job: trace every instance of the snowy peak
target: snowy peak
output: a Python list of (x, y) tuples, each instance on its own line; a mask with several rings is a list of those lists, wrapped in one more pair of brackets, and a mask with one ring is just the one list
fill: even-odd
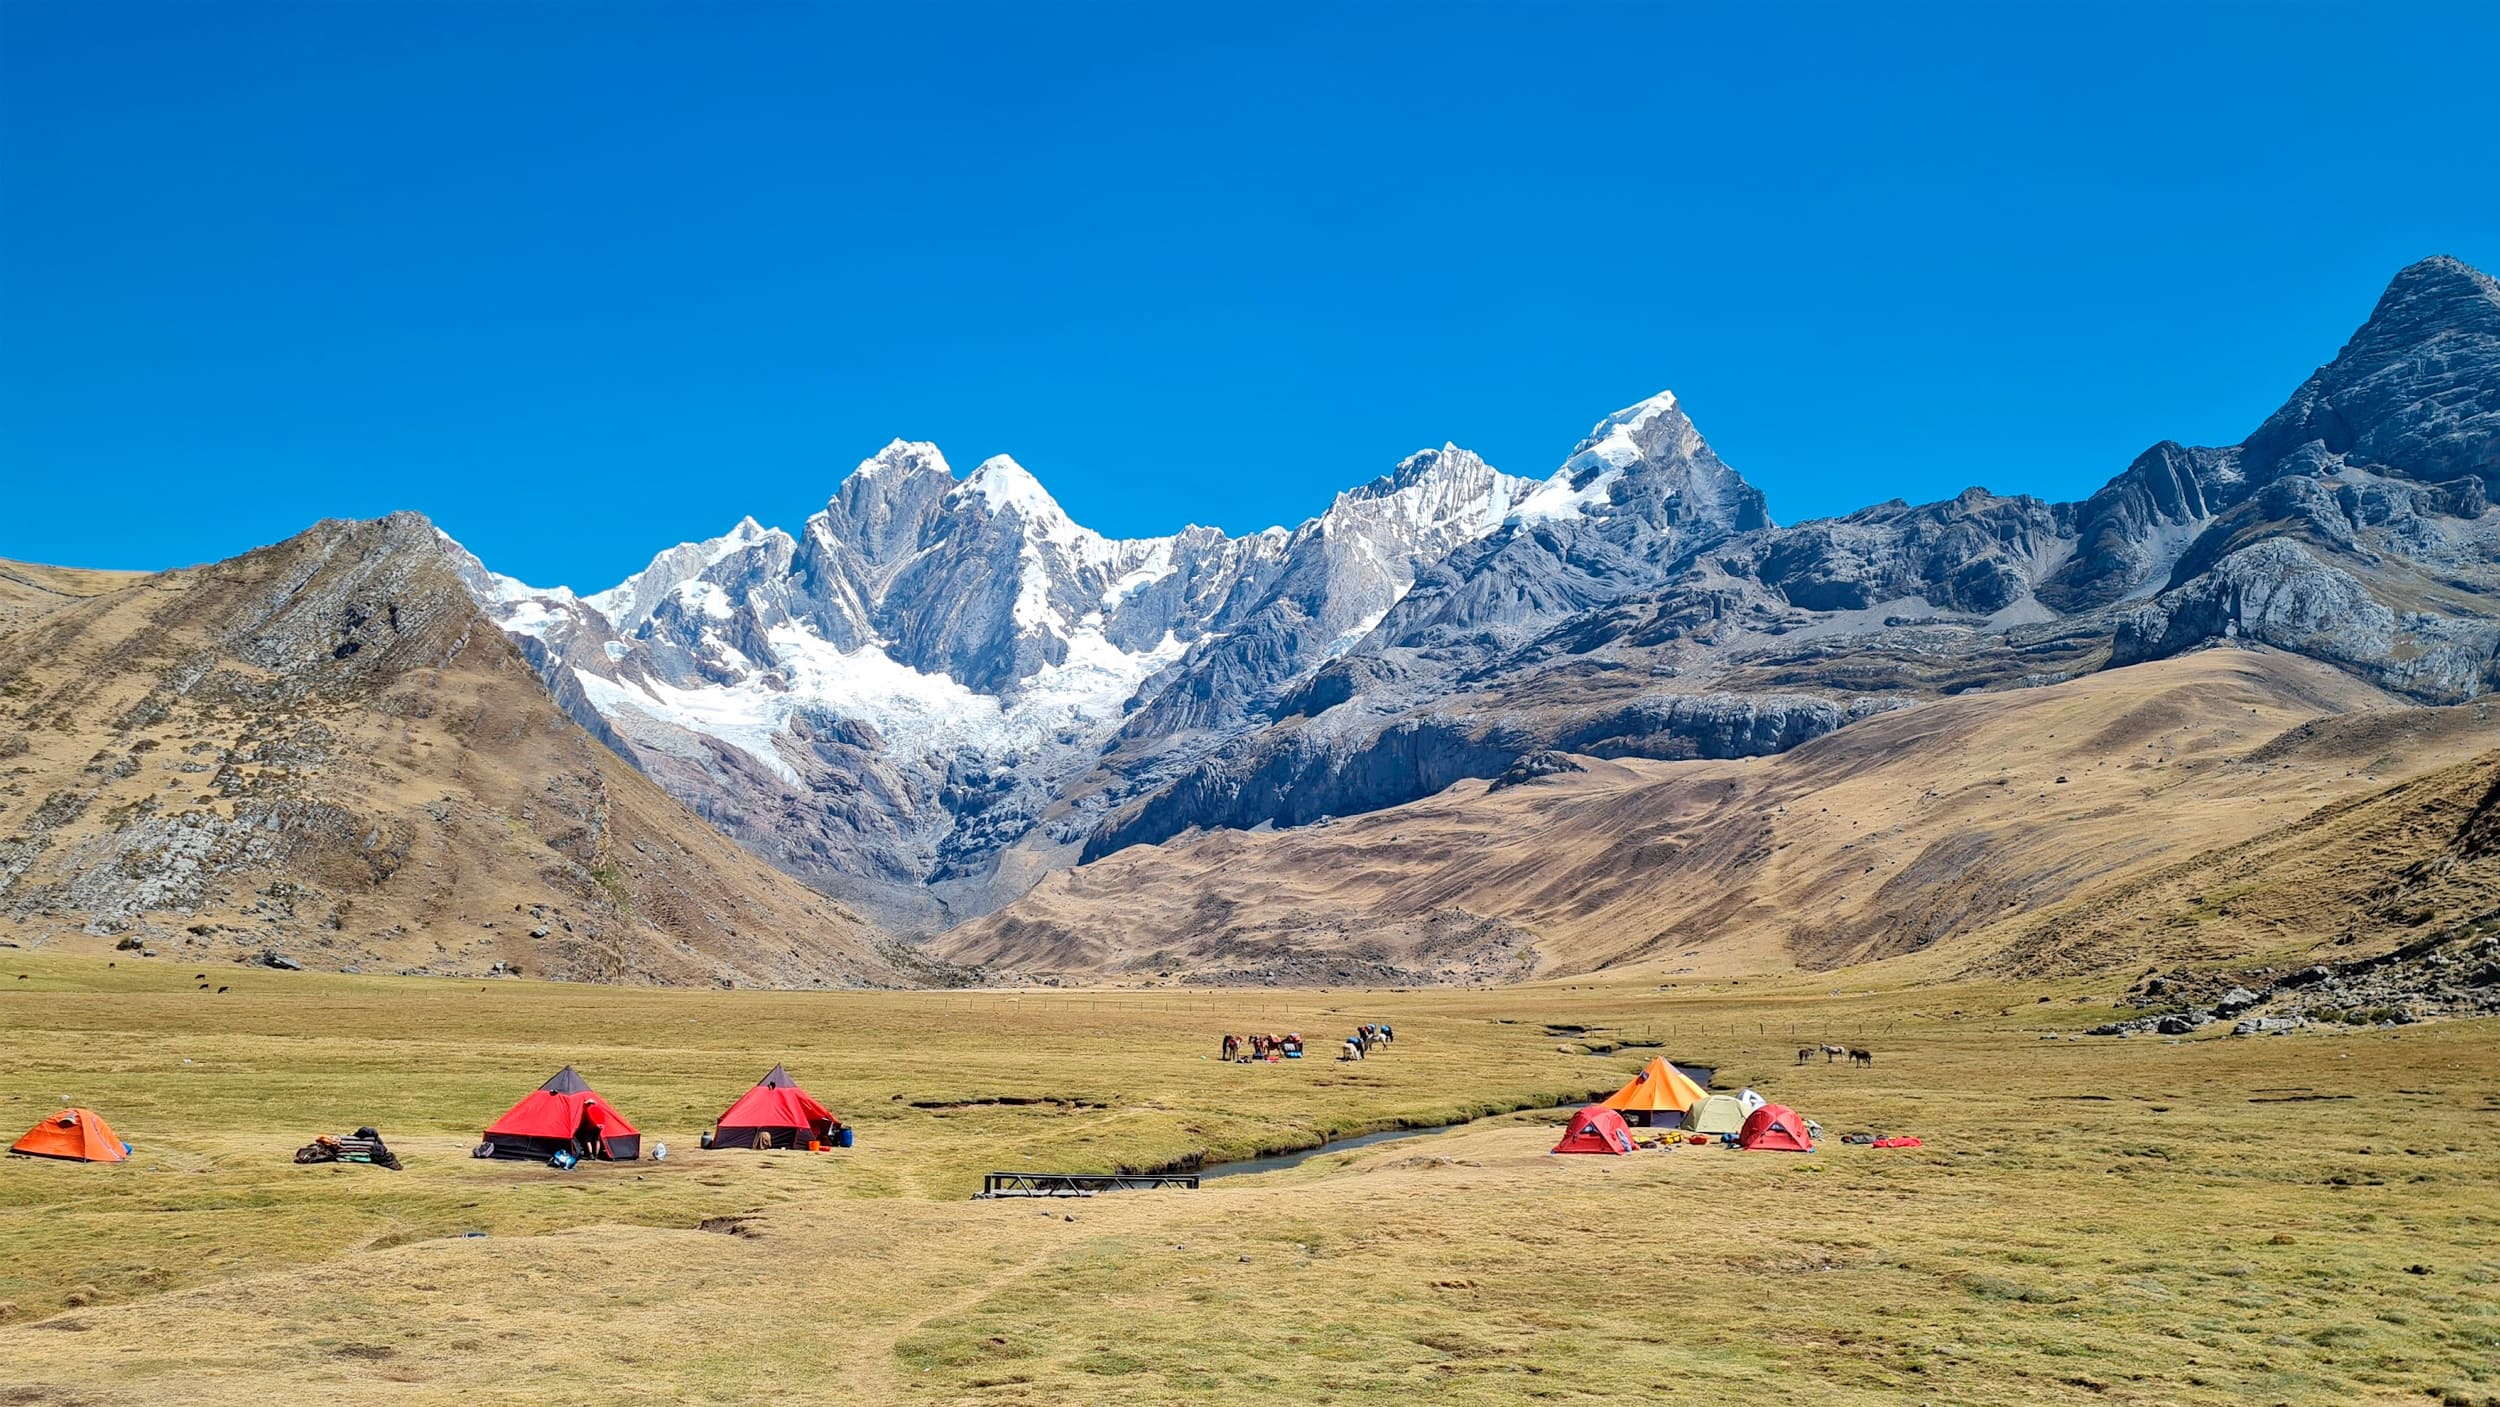
[(907, 441), (898, 437), (857, 465), (841, 487), (848, 488), (852, 480), (934, 475), (952, 481), (952, 469), (937, 446), (932, 443)]
[(1009, 455), (1000, 454), (983, 461), (963, 483), (963, 490), (978, 495), (992, 513), (1014, 513), (1029, 520), (1042, 522), (1065, 521), (1067, 516), (1059, 504), (1033, 475)]
[(1590, 470), (1626, 470), (1645, 463), (1663, 463), (1708, 452), (1696, 428), (1682, 412), (1672, 391), (1664, 391), (1603, 418), (1582, 441), (1557, 473), (1558, 478)]
[(1663, 391), (1599, 420), (1557, 471), (1522, 500), (1515, 519), (1528, 523), (1581, 518), (1637, 520), (1653, 530), (1708, 528), (1731, 533), (1770, 526), (1762, 494), (1717, 458), (1670, 391)]
[(1406, 490), (1425, 489), (1440, 497), (1472, 497), (1491, 491), (1498, 483), (1515, 477), (1501, 474), (1479, 456), (1450, 442), (1437, 449), (1422, 449), (1404, 459), (1388, 474), (1338, 496), (1337, 503), (1386, 498)]
[(934, 444), (896, 439), (853, 469), (823, 511), (808, 519), (803, 536), (811, 552), (855, 555), (871, 567), (885, 565), (918, 550), (942, 502), (956, 485), (951, 467)]
[(673, 594), (704, 577), (727, 560), (753, 548), (769, 546), (789, 547), (791, 538), (779, 530), (765, 528), (749, 515), (722, 536), (698, 542), (680, 544), (657, 555), (648, 567), (614, 587), (583, 599), (587, 605), (607, 618), (618, 632), (628, 632), (638, 627)]
[[(1321, 533), (1341, 532), (1357, 526), (1393, 537), (1399, 557), (1438, 556), (1451, 548), (1495, 530), (1536, 482), (1500, 472), (1477, 455), (1452, 443), (1439, 448), (1422, 450), (1402, 460), (1390, 474), (1340, 494), (1327, 513), (1311, 525)], [(1419, 562), (1409, 561), (1400, 575), (1401, 588)]]
[(1076, 524), (1038, 479), (1010, 456), (1000, 454), (984, 461), (948, 496), (949, 509), (974, 509), (994, 518), (1013, 519), (1029, 542), (1055, 544), (1092, 559), (1107, 558), (1111, 545), (1099, 535)]

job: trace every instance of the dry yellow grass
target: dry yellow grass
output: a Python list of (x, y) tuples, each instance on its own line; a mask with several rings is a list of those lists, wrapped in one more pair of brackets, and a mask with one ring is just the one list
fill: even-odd
[[(26, 1318), (0, 1330), (0, 1401), (236, 1404), (335, 1395), (377, 1402), (651, 1403), (790, 1395), (837, 1403), (1573, 1402), (1730, 1391), (1837, 1402), (2482, 1402), (2500, 1395), (2500, 1034), (2492, 1022), (2242, 1040), (2047, 1041), (2107, 1015), (2077, 986), (1875, 987), (1861, 974), (1677, 988), (1595, 980), (1493, 991), (775, 994), (648, 991), (261, 974), (220, 1000), (163, 971), (47, 952), (0, 976), (0, 1109), (21, 1124), (67, 1093), (111, 1116), (141, 1156), (122, 1168), (0, 1162), (0, 1291)], [(1432, 1121), (1612, 1083), (1649, 1052), (1644, 1037), (1757, 1084), (1826, 1125), (1920, 1133), (1930, 1146), (1897, 1153), (1834, 1145), (1807, 1157), (1685, 1149), (1621, 1159), (1550, 1159), (1551, 1116), (1518, 1115), (1200, 1190), (1046, 1204), (962, 1200), (986, 1167), (1151, 1165), (1196, 1150), (1244, 1152), (1407, 1119)], [(674, 1156), (665, 1164), (554, 1171), (463, 1157), (479, 1126), (553, 1067), (573, 1061)], [(851, 1154), (698, 1154), (693, 1131), (776, 1058), (861, 1128)], [(1297, 1024), (1314, 1037), (1378, 1016), (1401, 1040), (1375, 1061), (1228, 1068), (1206, 1059), (1222, 1029)], [(374, 1119), (412, 1160), (406, 1174), (285, 1162), (311, 1132)], [(1879, 1053), (1873, 1070), (1792, 1062), (1800, 1039), (1860, 1039)]]

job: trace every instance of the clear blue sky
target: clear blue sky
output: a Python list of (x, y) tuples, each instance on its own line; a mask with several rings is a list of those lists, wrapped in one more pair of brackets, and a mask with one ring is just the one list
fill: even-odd
[(755, 517), (795, 528), (855, 462), (894, 436), (938, 440), (958, 467), (1013, 452), (1084, 522), (1114, 534), (1297, 521), (1414, 448), (1452, 438), (1515, 472), (1546, 474), (1600, 414), (1668, 386), (1784, 522), (1972, 485), (2078, 498), (2157, 438), (2234, 442), (2339, 345), (2398, 266), (2433, 252), (2500, 266), (2493, 6), (2382, 13), (2269, 4), (2105, 6), (1241, 6), (174, 4), (0, 0), (0, 556), (130, 568), (204, 561), (289, 535), (321, 517), (421, 508), (499, 568), (538, 582), (604, 587), (666, 545)]

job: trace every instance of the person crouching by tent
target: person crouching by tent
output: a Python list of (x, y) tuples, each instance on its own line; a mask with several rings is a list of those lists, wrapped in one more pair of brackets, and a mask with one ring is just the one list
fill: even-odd
[(572, 1140), (572, 1150), (577, 1157), (608, 1160), (612, 1157), (606, 1139), (608, 1118), (606, 1110), (596, 1102), (586, 1102), (583, 1107), (581, 1121), (575, 1130)]

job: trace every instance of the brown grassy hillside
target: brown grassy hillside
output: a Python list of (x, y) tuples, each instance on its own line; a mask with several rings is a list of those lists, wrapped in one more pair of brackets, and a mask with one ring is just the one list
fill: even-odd
[(2415, 777), (2383, 791), (2326, 807), (2247, 841), (2212, 850), (2012, 928), (1989, 969), (2026, 975), (2102, 970), (2125, 964), (2147, 949), (2177, 960), (2349, 961), (2377, 956), (2472, 926), (2500, 923), (2500, 750)]
[[(940, 940), (949, 957), (1024, 973), (1191, 977), (1201, 980), (1472, 980), (1636, 964), (1664, 975), (1820, 968), (1997, 940), (1999, 927), (2220, 847), (2253, 840), (2310, 814), (2500, 744), (2500, 726), (2477, 708), (2410, 708), (2317, 663), (2262, 650), (2224, 649), (2087, 677), (2053, 687), (1961, 696), (1871, 718), (1772, 759), (1673, 763), (1566, 759), (1576, 769), (1506, 784), (1467, 783), (1401, 808), (1283, 833), (1212, 832), (1124, 852), (1048, 880), (1020, 903)], [(2120, 963), (2169, 937), (2117, 926), (2101, 959)], [(2005, 930), (2007, 941), (2058, 942), (2033, 930)]]
[(290, 541), (209, 566), (146, 576), (0, 564), (0, 930), (22, 944), (136, 938), (174, 965), (256, 957), (268, 948), (310, 966), (482, 974), (498, 961), (552, 977), (629, 982), (887, 983), (925, 968), (847, 913), (743, 853), (588, 737), (558, 710), (508, 641), (478, 615), (424, 519), (406, 513), (370, 523), (327, 522)]

